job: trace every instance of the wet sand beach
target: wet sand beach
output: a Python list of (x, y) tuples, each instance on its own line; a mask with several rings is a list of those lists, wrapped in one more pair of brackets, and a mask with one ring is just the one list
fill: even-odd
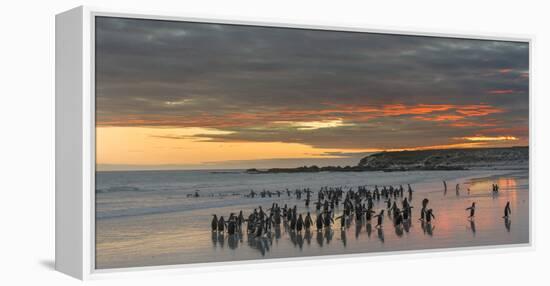
[[(484, 170), (480, 171), (428, 171), (383, 173), (379, 172), (365, 172), (349, 174), (293, 174), (289, 175), (207, 174), (204, 182), (196, 175), (184, 178), (182, 182), (171, 178), (183, 176), (176, 174), (155, 174), (161, 178), (156, 181), (149, 176), (148, 182), (139, 181), (139, 174), (128, 174), (123, 180), (111, 174), (104, 174), (105, 178), (99, 180), (97, 197), (96, 222), (96, 265), (97, 269), (275, 258), (430, 249), (529, 243), (529, 187), (527, 170)], [(235, 235), (212, 232), (210, 226), (212, 214), (227, 216), (242, 210), (246, 217), (258, 205), (267, 210), (274, 202), (282, 206), (286, 204), (290, 207), (297, 205), (298, 213), (311, 212), (314, 221), (317, 214), (313, 202), (307, 209), (303, 201), (287, 195), (249, 198), (244, 196), (251, 188), (257, 192), (263, 189), (274, 191), (275, 186), (286, 187), (310, 187), (315, 198), (320, 186), (343, 186), (355, 188), (366, 184), (369, 188), (403, 184), (405, 188), (409, 181), (414, 191), (412, 197), (412, 221), (395, 228), (391, 218), (385, 215), (383, 228), (375, 228), (375, 219), (370, 223), (353, 221), (342, 231), (338, 221), (330, 229), (317, 232), (314, 227), (309, 231), (291, 232), (285, 224), (273, 229), (271, 234), (257, 238), (246, 233), (246, 229)], [(421, 201), (427, 197), (436, 219), (430, 224), (419, 222)], [(465, 209), (476, 201), (476, 215), (472, 221), (467, 218), (469, 214)], [(374, 202), (374, 211), (386, 209), (386, 205), (383, 199)], [(509, 201), (512, 212), (509, 219), (503, 219), (504, 207)], [(492, 184), (498, 184), (500, 189), (497, 195), (491, 191)], [(343, 213), (341, 204), (335, 211), (335, 217)], [(212, 176), (221, 176), (219, 183), (212, 183)], [(192, 196), (195, 189), (200, 189), (198, 199)], [(447, 193), (443, 188), (443, 178), (447, 183)], [(459, 193), (454, 190), (457, 183), (460, 187)], [(113, 186), (126, 187), (117, 191)], [(191, 184), (192, 177), (198, 182)]]

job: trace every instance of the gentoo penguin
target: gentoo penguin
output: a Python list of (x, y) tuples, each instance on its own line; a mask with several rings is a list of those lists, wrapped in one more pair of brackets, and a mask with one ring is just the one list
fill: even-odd
[(290, 221), (290, 228), (291, 230), (295, 230), (296, 228), (297, 220), (295, 215), (292, 215)]
[(346, 216), (343, 214), (340, 218), (340, 223), (341, 229), (345, 229), (346, 223)]
[(391, 199), (389, 199), (386, 201), (387, 205), (387, 209), (391, 209), (391, 204), (392, 206), (391, 201)]
[(473, 218), (475, 214), (475, 202), (473, 202), (471, 206), (471, 207), (466, 208), (466, 210), (470, 210), (470, 216), (467, 218)]
[(213, 214), (213, 218), (211, 223), (211, 227), (213, 232), (217, 231), (218, 223), (217, 215), (215, 214)]
[(504, 212), (504, 217), (502, 218), (508, 218), (511, 213), (510, 202), (508, 201), (505, 207)]
[(420, 219), (418, 220), (423, 221), (424, 221), (427, 208), (427, 206), (429, 202), (430, 201), (426, 198), (424, 198), (422, 202), (422, 206), (420, 214)]
[(300, 213), (296, 224), (296, 230), (299, 232), (301, 232), (302, 229), (304, 224), (304, 221), (302, 217), (302, 213), (301, 215)]
[(426, 221), (427, 223), (431, 223), (432, 218), (435, 219), (435, 217), (433, 213), (433, 210), (432, 209), (428, 209), (426, 212)]
[(318, 231), (321, 231), (323, 227), (323, 221), (322, 216), (323, 215), (319, 214), (316, 219), (316, 227)]
[(304, 226), (306, 230), (309, 230), (310, 228), (313, 224), (313, 222), (311, 218), (310, 212), (308, 212), (304, 221)]
[(218, 221), (218, 231), (223, 232), (225, 227), (225, 221), (223, 217), (222, 215)]
[(233, 213), (231, 213), (227, 223), (228, 224), (227, 227), (228, 234), (231, 235), (235, 234), (237, 226), (236, 218)]
[(377, 217), (377, 225), (374, 227), (382, 227), (383, 220), (384, 210), (381, 210), (379, 214), (374, 216)]
[(326, 229), (330, 228), (331, 224), (332, 221), (333, 223), (333, 220), (331, 216), (331, 213), (329, 212), (327, 213), (325, 213), (324, 220), (324, 226)]

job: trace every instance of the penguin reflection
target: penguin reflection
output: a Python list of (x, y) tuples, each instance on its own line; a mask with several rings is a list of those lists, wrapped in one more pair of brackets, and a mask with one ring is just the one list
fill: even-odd
[(433, 231), (435, 228), (436, 227), (431, 224), (432, 223), (428, 223), (423, 221), (421, 223), (421, 229), (422, 229), (424, 234), (426, 234), (430, 236), (433, 236)]
[(395, 234), (399, 237), (402, 237), (404, 233), (403, 230), (403, 226), (402, 228), (401, 224), (395, 224), (394, 226), (395, 230)]
[(347, 242), (346, 231), (347, 230), (343, 229), (341, 231), (341, 235), (340, 233), (342, 242), (344, 249), (347, 245)]
[(304, 237), (306, 241), (307, 245), (311, 245), (312, 234), (310, 229), (306, 229)]
[(289, 233), (289, 237), (291, 242), (295, 247), (297, 244), (297, 236), (295, 231), (294, 230), (290, 230)]
[(268, 252), (270, 247), (268, 238), (263, 237), (259, 237), (249, 236), (248, 239), (248, 245), (253, 249), (260, 251), (261, 255), (264, 256)]
[(328, 228), (326, 228), (325, 231), (325, 236), (327, 245), (330, 244), (331, 239), (332, 241), (333, 235), (332, 229)]
[(366, 228), (366, 230), (368, 238), (372, 237), (371, 236), (372, 231), (372, 227), (371, 223), (367, 223)]
[(506, 232), (510, 232), (511, 224), (511, 220), (507, 217), (506, 217), (504, 222), (506, 230), (508, 231)]
[(318, 231), (316, 236), (316, 240), (319, 246), (322, 247), (323, 247), (324, 241), (324, 239), (322, 231)]
[(470, 222), (470, 228), (474, 236), (475, 236), (476, 232), (476, 229), (475, 222), (472, 218), (469, 222)]
[(304, 243), (303, 235), (302, 232), (298, 232), (296, 236), (296, 238), (297, 244), (300, 250), (302, 250)]
[(221, 233), (218, 233), (218, 237), (217, 239), (219, 244), (221, 248), (223, 248), (225, 243), (225, 236), (223, 232), (219, 232)]
[(405, 221), (403, 223), (403, 228), (406, 233), (409, 233), (411, 225), (411, 221), (409, 220)]
[(239, 239), (238, 234), (234, 234), (232, 235), (228, 235), (228, 245), (230, 249), (236, 249), (238, 246)]
[(429, 236), (433, 236), (433, 232), (435, 228), (436, 227), (431, 224), (429, 222), (426, 227), (426, 231)]
[(355, 234), (355, 235), (356, 240), (359, 236), (362, 229), (362, 223), (356, 223)]
[(384, 237), (383, 228), (377, 228), (377, 232), (379, 240), (383, 243), (384, 243)]
[(213, 247), (216, 248), (218, 240), (218, 233), (216, 232), (212, 232), (211, 237)]
[(274, 232), (276, 241), (278, 241), (281, 237), (281, 229), (280, 225), (275, 225), (274, 228)]

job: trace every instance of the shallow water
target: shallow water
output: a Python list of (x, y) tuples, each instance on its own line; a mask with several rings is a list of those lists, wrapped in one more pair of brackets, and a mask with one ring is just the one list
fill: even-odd
[[(446, 171), (327, 173), (277, 174), (214, 173), (206, 171), (140, 172), (114, 172), (98, 173), (96, 200), (96, 269), (224, 261), (391, 251), (525, 243), (529, 242), (529, 211), (528, 170), (485, 171)], [(405, 188), (408, 182), (415, 190), (411, 203), (415, 207), (410, 225), (396, 228), (386, 214), (382, 229), (377, 229), (371, 224), (353, 222), (342, 232), (338, 221), (332, 230), (319, 232), (314, 230), (297, 233), (288, 231), (283, 224), (269, 236), (261, 238), (249, 238), (246, 233), (231, 236), (214, 233), (210, 230), (211, 215), (215, 213), (225, 217), (242, 209), (246, 217), (255, 207), (269, 208), (273, 202), (297, 206), (300, 213), (311, 212), (315, 222), (315, 211), (313, 203), (308, 210), (302, 201), (285, 196), (268, 198), (247, 198), (243, 196), (251, 190), (279, 190), (309, 187), (316, 192), (322, 186), (395, 185), (403, 184)], [(427, 198), (436, 218), (430, 226), (418, 221), (422, 198)], [(468, 213), (465, 209), (475, 201), (477, 206), (475, 220), (467, 220)], [(509, 200), (513, 211), (509, 220), (502, 219), (504, 206)], [(494, 182), (500, 185), (499, 195), (493, 195), (490, 188)], [(376, 211), (386, 207), (382, 199), (373, 206)], [(448, 192), (443, 191), (442, 179), (447, 180)], [(199, 189), (200, 198), (188, 197)], [(458, 194), (454, 191), (457, 183), (461, 185)], [(336, 217), (342, 212), (341, 208), (336, 210)]]

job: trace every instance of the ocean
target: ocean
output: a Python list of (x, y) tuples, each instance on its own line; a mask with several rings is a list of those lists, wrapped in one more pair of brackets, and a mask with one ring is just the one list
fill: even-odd
[[(283, 173), (275, 174), (249, 174), (241, 170), (137, 171), (98, 172), (96, 176), (96, 265), (97, 269), (258, 259), (391, 251), (525, 243), (529, 242), (529, 190), (527, 170), (474, 170), (452, 171)], [(348, 228), (341, 230), (338, 223), (332, 230), (320, 232), (315, 231), (296, 233), (282, 225), (280, 230), (266, 237), (258, 238), (248, 237), (246, 232), (232, 236), (211, 232), (210, 225), (213, 213), (227, 218), (231, 212), (236, 213), (242, 210), (246, 217), (255, 208), (262, 206), (265, 210), (275, 202), (280, 205), (297, 206), (300, 213), (311, 212), (315, 218), (314, 204), (307, 209), (303, 200), (288, 197), (284, 191), (280, 196), (248, 198), (250, 191), (282, 191), (309, 188), (316, 193), (322, 187), (341, 187), (348, 188), (403, 185), (406, 189), (408, 183), (413, 189), (413, 219), (406, 229), (394, 227), (390, 218), (386, 218), (383, 228), (377, 229), (372, 225), (353, 222)], [(422, 198), (428, 198), (437, 218), (430, 226), (417, 221)], [(468, 221), (465, 208), (475, 201), (478, 206), (475, 221)], [(512, 207), (512, 217), (506, 221), (502, 220), (503, 207), (509, 200)], [(492, 194), (491, 186), (495, 182), (501, 187), (498, 195)], [(385, 209), (385, 202), (375, 202), (374, 210)], [(443, 180), (447, 181), (448, 191), (443, 191)], [(459, 183), (459, 192), (454, 190)]]

